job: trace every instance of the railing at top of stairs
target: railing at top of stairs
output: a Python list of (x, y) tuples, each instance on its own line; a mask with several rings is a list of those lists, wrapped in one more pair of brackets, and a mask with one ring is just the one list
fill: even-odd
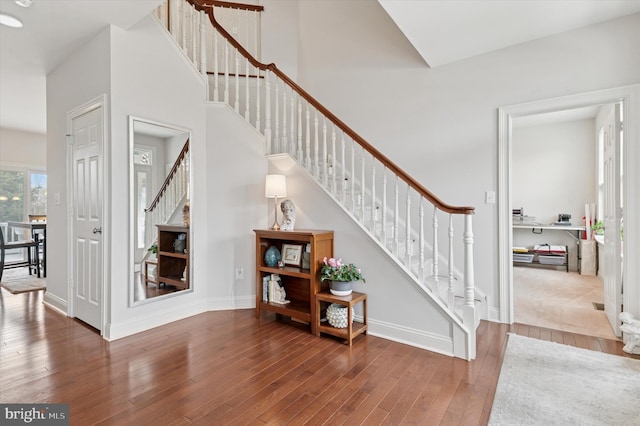
[[(453, 336), (456, 355), (471, 359), (475, 358), (475, 331), (478, 321), (473, 261), (472, 207), (448, 205), (442, 201), (365, 140), (293, 81), (274, 64), (264, 64), (254, 57), (259, 43), (252, 47), (253, 54), (240, 43), (215, 19), (214, 10), (221, 6), (258, 15), (261, 7), (247, 9), (247, 5), (206, 0), (169, 1), (165, 9), (159, 9), (158, 15), (199, 71), (209, 79), (211, 100), (227, 102), (266, 138), (268, 154), (287, 153), (296, 159), (342, 207), (412, 278), (414, 282), (435, 300), (466, 333), (462, 338)], [(255, 28), (244, 31), (248, 40), (259, 36), (259, 16), (253, 19)], [(463, 272), (453, 266), (456, 254), (463, 255)], [(454, 229), (463, 228), (462, 238), (456, 241)], [(440, 222), (446, 219), (446, 233), (440, 231)], [(231, 32), (236, 33), (238, 29), (231, 18)], [(425, 217), (428, 210), (432, 211), (430, 222)], [(446, 245), (446, 251), (440, 252), (440, 245)], [(458, 352), (456, 345), (466, 347)]]
[(189, 149), (189, 140), (187, 140), (166, 177), (163, 183), (149, 207), (145, 209), (145, 245), (147, 248), (151, 246), (155, 240), (155, 224), (166, 224), (186, 197), (188, 201), (189, 192), (189, 159), (188, 155)]

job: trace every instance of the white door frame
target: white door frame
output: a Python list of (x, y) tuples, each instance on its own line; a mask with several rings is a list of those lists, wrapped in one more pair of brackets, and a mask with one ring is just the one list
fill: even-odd
[(73, 149), (70, 139), (72, 132), (72, 120), (96, 109), (102, 108), (103, 114), (103, 142), (100, 154), (103, 162), (102, 172), (103, 192), (102, 212), (103, 224), (102, 242), (103, 246), (102, 255), (103, 266), (102, 270), (103, 280), (101, 299), (101, 321), (100, 334), (104, 334), (107, 323), (106, 308), (109, 304), (107, 299), (109, 284), (110, 266), (110, 217), (108, 213), (110, 205), (109, 196), (109, 181), (106, 177), (108, 176), (109, 164), (106, 147), (109, 142), (108, 136), (109, 123), (108, 118), (107, 95), (103, 94), (68, 112), (67, 113), (67, 195), (69, 193), (67, 211), (67, 245), (68, 249), (67, 274), (69, 284), (67, 290), (67, 315), (75, 318), (73, 290), (75, 284), (73, 280), (75, 263), (72, 252), (75, 230), (75, 222), (73, 218), (73, 205), (75, 198), (73, 194)]
[[(513, 119), (526, 116), (590, 106), (622, 102), (624, 117), (624, 135), (625, 139), (623, 148), (624, 174), (623, 190), (624, 198), (624, 233), (625, 237), (624, 252), (624, 259), (640, 259), (640, 221), (630, 218), (640, 218), (640, 171), (637, 166), (640, 162), (640, 84), (633, 85), (503, 107), (499, 108), (498, 127), (498, 221), (498, 234), (499, 322), (510, 324), (514, 322), (512, 251), (513, 238), (512, 227), (511, 185), (512, 135)], [(636, 317), (640, 317), (640, 268), (634, 260), (624, 262), (623, 276), (625, 285), (623, 298), (624, 310), (633, 313)]]

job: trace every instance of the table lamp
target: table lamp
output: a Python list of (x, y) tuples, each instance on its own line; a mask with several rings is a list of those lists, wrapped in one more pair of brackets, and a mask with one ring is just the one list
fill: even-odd
[(266, 176), (265, 189), (265, 198), (274, 198), (274, 222), (270, 229), (273, 230), (280, 230), (280, 226), (277, 220), (277, 215), (278, 197), (287, 197), (286, 182), (286, 177), (282, 175), (271, 174)]

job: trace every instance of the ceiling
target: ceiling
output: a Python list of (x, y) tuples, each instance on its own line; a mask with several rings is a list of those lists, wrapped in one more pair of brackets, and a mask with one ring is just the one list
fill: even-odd
[[(640, 12), (640, 0), (390, 0), (378, 0), (430, 67), (439, 66), (473, 56), (626, 15)], [(110, 24), (126, 29), (133, 26), (164, 0), (34, 0), (30, 8), (21, 8), (12, 0), (0, 0), (0, 11), (20, 18), (24, 23), (24, 28), (16, 29), (0, 26), (0, 127), (46, 134), (46, 74), (51, 71), (75, 50)]]
[(0, 11), (23, 20), (24, 27), (20, 29), (11, 28), (0, 25), (0, 127), (40, 133), (46, 133), (46, 74), (56, 68), (64, 59), (110, 24), (126, 29), (135, 24), (161, 4), (163, 0), (33, 0), (31, 7), (27, 8), (19, 6), (12, 0), (0, 0)]

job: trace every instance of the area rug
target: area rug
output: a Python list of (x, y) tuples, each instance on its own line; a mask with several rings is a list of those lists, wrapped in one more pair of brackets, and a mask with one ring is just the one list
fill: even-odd
[(489, 423), (495, 425), (640, 425), (640, 360), (616, 356), (541, 340), (510, 334), (499, 379)]
[(33, 275), (29, 275), (25, 268), (14, 270), (7, 270), (3, 271), (2, 282), (0, 282), (0, 286), (13, 294), (35, 291), (46, 290), (46, 279), (38, 278)]

